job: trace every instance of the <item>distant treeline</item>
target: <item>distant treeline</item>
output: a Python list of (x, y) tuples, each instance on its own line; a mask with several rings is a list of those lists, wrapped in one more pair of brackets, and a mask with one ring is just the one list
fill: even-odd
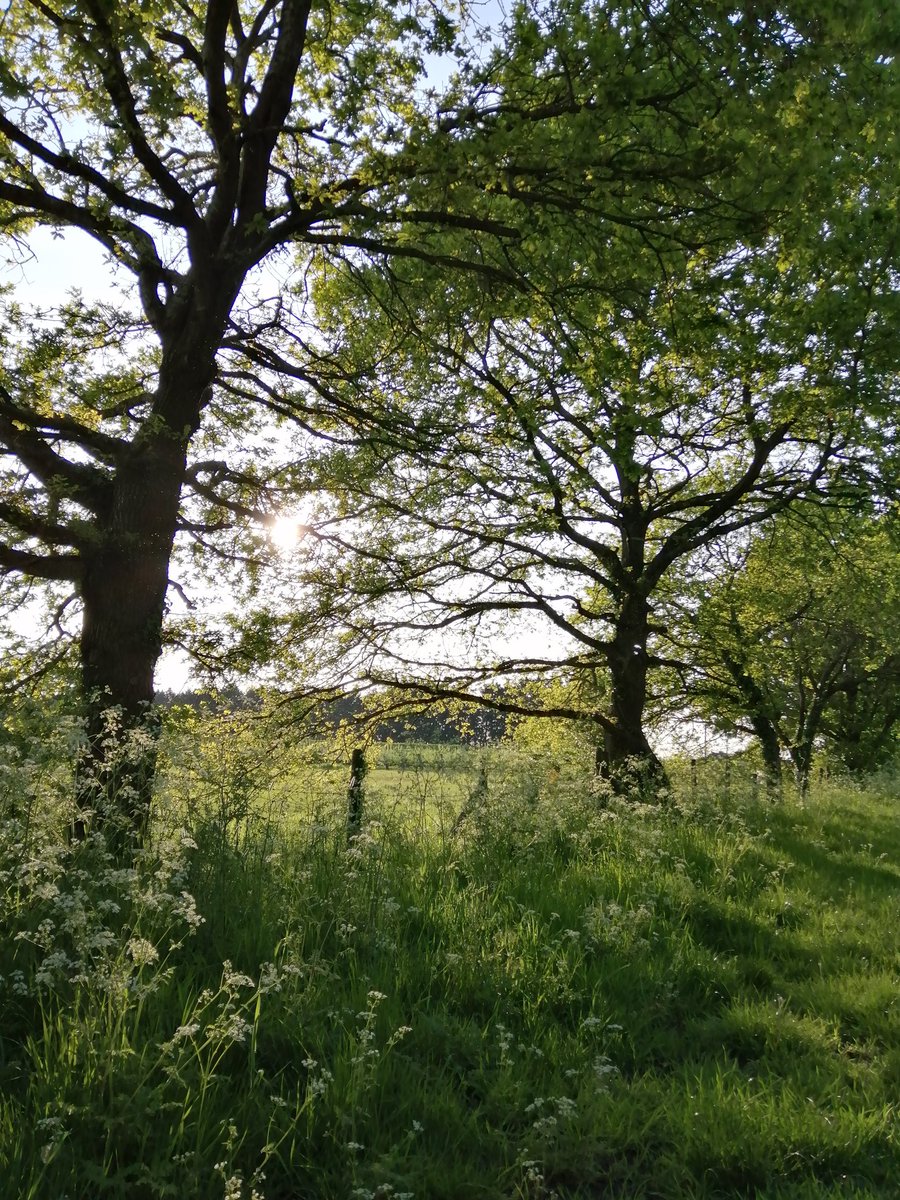
[[(413, 742), (436, 744), (483, 745), (501, 740), (509, 730), (509, 715), (487, 707), (469, 706), (463, 711), (449, 711), (436, 707), (372, 719), (370, 728), (376, 741)], [(213, 690), (160, 691), (156, 694), (155, 702), (164, 709), (184, 706), (235, 712), (261, 709), (272, 697), (251, 688), (244, 691), (234, 684)], [(346, 696), (321, 702), (308, 708), (303, 722), (313, 731), (327, 731), (364, 720), (367, 709), (358, 696)]]

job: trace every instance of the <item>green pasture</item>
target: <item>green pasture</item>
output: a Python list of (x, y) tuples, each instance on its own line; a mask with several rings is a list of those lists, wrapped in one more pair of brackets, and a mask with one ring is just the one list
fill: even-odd
[(72, 849), (58, 837), (62, 777), (50, 763), (7, 762), (2, 778), (0, 997), (0, 1195), (17, 1200), (180, 1197), (237, 1200), (455, 1200), (754, 1197), (760, 1200), (890, 1200), (898, 1194), (900, 1065), (900, 835), (896, 782), (887, 776), (862, 786), (823, 780), (807, 803), (766, 801), (749, 772), (679, 769), (670, 803), (654, 808), (611, 799), (578, 762), (515, 751), (391, 746), (371, 750), (364, 830), (346, 842), (346, 748), (284, 745), (279, 752), (235, 727), (230, 738), (195, 734), (167, 760), (153, 845), (131, 870), (112, 862), (98, 838)]

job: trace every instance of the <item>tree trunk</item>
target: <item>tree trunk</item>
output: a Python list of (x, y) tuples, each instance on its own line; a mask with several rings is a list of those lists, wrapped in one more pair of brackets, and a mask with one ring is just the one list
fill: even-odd
[(780, 744), (773, 724), (764, 714), (752, 713), (749, 718), (758, 741), (763, 760), (766, 789), (769, 799), (777, 799), (781, 797), (782, 789), (782, 768)]
[(645, 598), (639, 595), (627, 598), (621, 608), (614, 638), (607, 651), (611, 689), (609, 717), (612, 721), (604, 726), (602, 747), (598, 747), (598, 769), (602, 777), (608, 779), (616, 793), (655, 799), (666, 787), (668, 782), (664, 767), (647, 740), (643, 727), (643, 717), (646, 704), (648, 659), (647, 650), (649, 607)]
[(111, 508), (96, 551), (88, 558), (82, 585), (83, 621), (81, 644), (82, 691), (87, 742), (79, 771), (77, 836), (83, 836), (88, 812), (107, 825), (114, 816), (137, 842), (146, 832), (155, 762), (156, 723), (152, 712), (154, 669), (160, 654), (165, 595), (185, 465), (185, 447), (175, 439), (162, 437), (148, 446), (137, 446), (117, 472)]
[(109, 507), (98, 527), (96, 549), (86, 557), (82, 585), (83, 623), (81, 643), (82, 695), (87, 744), (77, 772), (75, 838), (83, 838), (90, 822), (105, 828), (112, 841), (139, 846), (146, 835), (156, 760), (157, 719), (153, 711), (154, 672), (162, 647), (162, 629), (170, 559), (175, 537), (189, 438), (196, 430), (214, 370), (214, 357), (202, 353), (206, 341), (184, 326), (175, 345), (164, 352), (152, 414), (142, 432), (117, 465)]
[(822, 686), (814, 694), (807, 713), (799, 719), (796, 739), (790, 749), (790, 755), (795, 771), (795, 776), (801, 797), (805, 799), (809, 792), (812, 765), (815, 749), (815, 743), (818, 736), (825, 710), (833, 693), (829, 688)]
[(364, 749), (360, 748), (354, 748), (351, 755), (351, 767), (348, 791), (347, 834), (348, 843), (355, 836), (359, 834), (362, 824), (364, 797), (364, 782), (367, 771)]
[[(764, 693), (747, 669), (746, 663), (739, 660), (731, 650), (722, 649), (722, 660), (733, 680), (745, 704), (747, 715), (759, 744), (763, 760), (767, 794), (774, 799), (780, 798), (782, 790), (782, 780), (781, 743), (775, 721), (766, 709), (766, 699)], [(740, 635), (740, 627), (733, 627), (733, 631)]]
[(804, 737), (802, 741), (791, 747), (790, 753), (794, 769), (796, 782), (801, 796), (804, 800), (808, 795), (809, 791), (813, 753), (813, 742), (811, 738)]

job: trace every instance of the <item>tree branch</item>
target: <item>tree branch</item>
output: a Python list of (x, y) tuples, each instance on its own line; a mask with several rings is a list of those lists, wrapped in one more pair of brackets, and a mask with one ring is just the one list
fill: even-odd
[(71, 462), (56, 453), (33, 428), (21, 429), (22, 413), (6, 389), (0, 385), (0, 439), (20, 460), (29, 472), (46, 485), (52, 485), (54, 481), (60, 480), (67, 485), (67, 493), (71, 499), (96, 513), (103, 509), (107, 500), (110, 483), (107, 477), (95, 467), (85, 464)]
[(13, 571), (47, 580), (77, 582), (82, 578), (84, 567), (82, 559), (74, 555), (44, 555), (32, 552), (19, 550), (0, 544), (0, 572), (5, 573)]

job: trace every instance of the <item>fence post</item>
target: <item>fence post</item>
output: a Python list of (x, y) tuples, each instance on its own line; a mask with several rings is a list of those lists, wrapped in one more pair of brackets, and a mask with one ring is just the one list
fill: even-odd
[(351, 755), (351, 765), (348, 792), (347, 827), (347, 835), (348, 841), (358, 834), (361, 826), (363, 810), (364, 786), (364, 781), (367, 770), (367, 766), (363, 748), (354, 748)]

